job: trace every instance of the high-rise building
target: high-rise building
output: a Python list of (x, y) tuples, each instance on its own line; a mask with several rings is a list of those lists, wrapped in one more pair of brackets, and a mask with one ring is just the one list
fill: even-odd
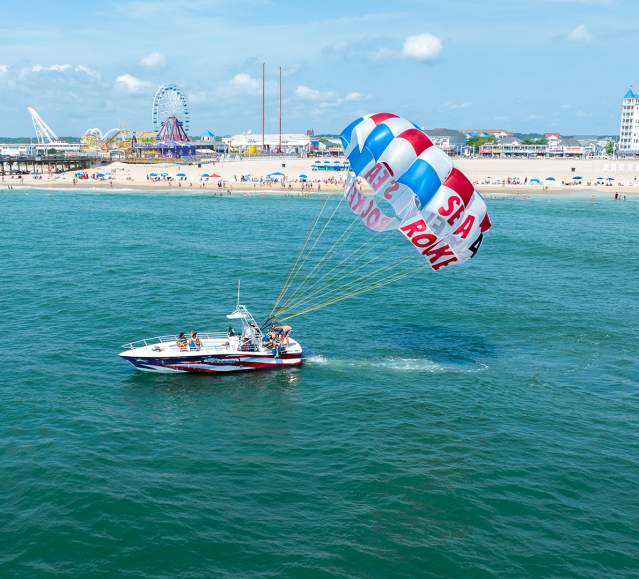
[(619, 139), (618, 152), (620, 155), (639, 154), (639, 94), (629, 88), (623, 99)]

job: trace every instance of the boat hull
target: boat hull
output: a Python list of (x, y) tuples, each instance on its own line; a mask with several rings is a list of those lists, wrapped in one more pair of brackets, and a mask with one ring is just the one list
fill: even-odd
[(129, 355), (123, 353), (119, 355), (129, 362), (139, 370), (147, 372), (160, 373), (200, 373), (207, 374), (269, 369), (280, 369), (286, 367), (294, 367), (302, 364), (302, 353), (283, 354), (276, 358), (271, 354), (254, 353), (233, 353), (218, 355), (205, 354), (164, 357), (153, 357)]

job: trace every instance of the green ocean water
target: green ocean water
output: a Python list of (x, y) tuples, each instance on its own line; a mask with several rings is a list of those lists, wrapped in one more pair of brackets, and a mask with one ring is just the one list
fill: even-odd
[[(0, 352), (0, 577), (21, 577), (620, 577), (639, 577), (639, 410), (638, 351), (639, 255), (636, 238), (639, 203), (605, 198), (488, 200), (494, 226), (471, 266), (435, 273), (421, 272), (392, 285), (294, 320), (294, 334), (309, 355), (301, 369), (213, 376), (142, 374), (116, 357), (124, 341), (183, 330), (224, 330), (240, 277), (244, 304), (264, 317), (322, 200), (141, 193), (106, 193), (18, 190), (0, 192), (0, 312), (5, 343)], [(378, 246), (380, 263), (391, 252), (413, 251), (398, 235), (390, 234)], [(335, 231), (351, 222), (343, 206), (335, 213)]]

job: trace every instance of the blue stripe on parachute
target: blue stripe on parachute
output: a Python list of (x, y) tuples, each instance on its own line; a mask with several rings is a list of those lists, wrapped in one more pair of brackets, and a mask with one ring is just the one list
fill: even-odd
[(380, 124), (372, 131), (366, 140), (364, 147), (370, 151), (375, 160), (379, 159), (379, 158), (385, 150), (390, 142), (394, 139), (394, 135), (390, 129), (384, 124)]
[(357, 145), (348, 157), (352, 170), (359, 176), (363, 170), (372, 161), (376, 161), (382, 154), (388, 145), (394, 138), (392, 131), (386, 126), (380, 123), (370, 134), (366, 140), (362, 152)]
[(359, 117), (359, 118), (350, 123), (342, 132), (340, 135), (341, 140), (343, 149), (346, 150), (351, 140), (352, 136), (352, 132), (355, 127), (364, 120), (364, 117)]
[(359, 146), (356, 146), (351, 153), (348, 158), (352, 170), (359, 176), (363, 170), (370, 162), (375, 160), (372, 154), (368, 148), (364, 148), (360, 153)]
[(420, 207), (424, 207), (435, 194), (441, 185), (441, 180), (431, 165), (422, 159), (417, 159), (401, 177), (397, 181), (409, 187), (419, 199), (420, 203)]

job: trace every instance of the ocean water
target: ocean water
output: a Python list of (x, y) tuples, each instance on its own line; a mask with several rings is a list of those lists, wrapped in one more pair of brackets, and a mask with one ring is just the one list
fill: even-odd
[[(259, 316), (265, 316), (323, 200), (139, 193), (101, 193), (23, 190), (0, 192), (0, 311), (4, 340), (0, 355), (0, 577), (185, 577), (639, 577), (639, 384), (638, 380), (639, 260), (636, 238), (639, 203), (601, 198), (488, 200), (494, 226), (471, 266), (434, 273), (420, 271), (394, 284), (291, 320), (308, 358), (301, 369), (213, 376), (142, 374), (116, 357), (122, 343), (178, 330), (223, 330), (241, 277), (243, 301)], [(373, 256), (382, 264), (412, 249), (395, 233), (374, 240)], [(341, 206), (317, 249), (324, 252), (351, 218)], [(355, 242), (336, 247), (330, 260), (347, 257)]]

